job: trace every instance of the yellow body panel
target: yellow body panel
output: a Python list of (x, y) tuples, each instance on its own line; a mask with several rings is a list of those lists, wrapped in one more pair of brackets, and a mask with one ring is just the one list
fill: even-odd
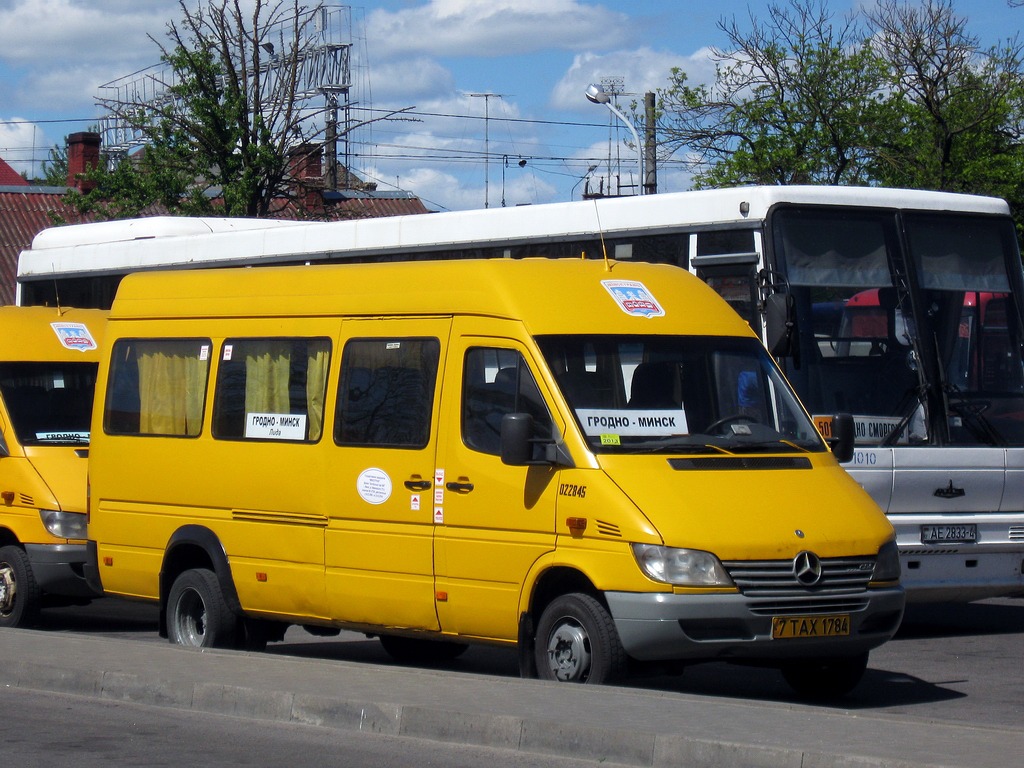
[[(812, 455), (810, 469), (772, 472), (674, 470), (663, 456), (594, 456), (539, 352), (534, 337), (547, 334), (690, 335), (755, 338), (748, 327), (709, 287), (679, 269), (657, 265), (566, 260), (500, 260), (201, 271), (135, 275), (125, 278), (115, 302), (98, 386), (101, 398), (109, 396), (110, 349), (121, 338), (208, 339), (210, 363), (202, 429), (195, 437), (156, 437), (105, 433), (103, 408), (94, 413), (91, 467), (93, 509), (88, 533), (96, 548), (98, 574), (107, 593), (165, 600), (158, 577), (169, 541), (185, 525), (207, 528), (222, 546), (241, 608), (249, 615), (293, 621), (515, 642), (521, 613), (529, 610), (536, 583), (554, 569), (575, 572), (601, 592), (673, 594), (673, 587), (644, 577), (632, 555), (631, 542), (710, 550), (723, 559), (790, 558), (805, 548), (824, 556), (874, 555), (893, 533), (883, 514), (824, 451)], [(226, 339), (285, 337), (323, 337), (332, 341), (321, 438), (290, 443), (218, 438), (211, 434), (217, 373), (227, 360)], [(426, 443), (390, 448), (339, 444), (333, 435), (345, 345), (353, 340), (436, 339), (440, 354)], [(462, 388), (468, 351), (478, 346), (516, 352), (526, 364), (574, 466), (507, 466), (499, 456), (468, 448), (461, 435)], [(666, 310), (661, 317), (636, 317), (620, 309), (602, 280), (643, 280)]]

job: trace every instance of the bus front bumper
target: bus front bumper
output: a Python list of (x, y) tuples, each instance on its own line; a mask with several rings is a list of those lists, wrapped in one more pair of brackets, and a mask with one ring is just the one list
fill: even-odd
[[(698, 660), (782, 660), (787, 658), (848, 656), (866, 652), (886, 642), (898, 629), (904, 611), (905, 597), (902, 587), (869, 589), (855, 596), (808, 597), (788, 602), (784, 608), (738, 594), (690, 595), (658, 593), (607, 592), (605, 596), (623, 646), (630, 656), (641, 661)], [(786, 621), (793, 637), (773, 638), (773, 622), (775, 618)], [(842, 634), (823, 634), (837, 627), (846, 631)]]

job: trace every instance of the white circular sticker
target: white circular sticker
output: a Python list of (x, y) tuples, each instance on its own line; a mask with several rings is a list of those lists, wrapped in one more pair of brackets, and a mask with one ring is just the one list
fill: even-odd
[(357, 479), (357, 492), (363, 500), (371, 504), (380, 504), (386, 502), (392, 493), (392, 483), (390, 478), (383, 470), (376, 468), (369, 468), (360, 473)]

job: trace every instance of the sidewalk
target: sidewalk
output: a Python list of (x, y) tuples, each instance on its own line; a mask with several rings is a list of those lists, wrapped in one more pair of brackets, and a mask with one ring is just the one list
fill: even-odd
[(973, 768), (1003, 768), (1024, 754), (1024, 729), (989, 728), (781, 703), (754, 702), (627, 688), (577, 686), (425, 669), (230, 651), (202, 651), (165, 645), (76, 634), (0, 629), (0, 686), (51, 691), (222, 714), (456, 742), (640, 766), (683, 766), (690, 768), (912, 768), (966, 766)]

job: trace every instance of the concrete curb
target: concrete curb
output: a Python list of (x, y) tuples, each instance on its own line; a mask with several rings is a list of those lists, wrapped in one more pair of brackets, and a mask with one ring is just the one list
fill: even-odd
[(986, 725), (790, 703), (678, 693), (640, 687), (573, 686), (467, 672), (285, 654), (188, 649), (139, 638), (113, 638), (80, 633), (0, 629), (0, 688), (22, 688), (198, 712), (367, 733), (407, 737), (650, 768), (963, 768), (1004, 768), (1024, 753), (1024, 727)]

